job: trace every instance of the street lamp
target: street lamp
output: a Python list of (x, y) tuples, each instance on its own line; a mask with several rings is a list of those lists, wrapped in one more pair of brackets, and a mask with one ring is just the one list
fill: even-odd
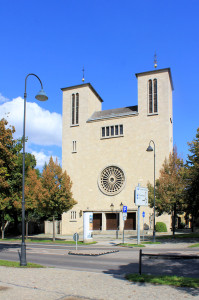
[(43, 86), (41, 81), (39, 77), (36, 75), (32, 73), (31, 73), (26, 76), (25, 81), (24, 103), (24, 111), (23, 130), (23, 164), (22, 168), (23, 172), (22, 179), (22, 240), (21, 247), (20, 264), (21, 266), (25, 266), (27, 265), (26, 256), (25, 234), (25, 196), (24, 192), (25, 182), (25, 130), (26, 112), (26, 97), (27, 99), (26, 86), (27, 78), (31, 75), (36, 77), (39, 81), (41, 85), (41, 89), (35, 97), (37, 100), (42, 101), (46, 101), (48, 98), (43, 89)]
[[(151, 140), (148, 147), (146, 151), (150, 152), (154, 151), (154, 217), (153, 232), (153, 242), (155, 242), (155, 142), (152, 140)], [(152, 148), (150, 144), (153, 143), (154, 147), (154, 149)]]

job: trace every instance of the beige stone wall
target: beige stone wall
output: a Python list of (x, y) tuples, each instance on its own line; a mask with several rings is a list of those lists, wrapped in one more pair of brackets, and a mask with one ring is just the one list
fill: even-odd
[[(156, 147), (156, 178), (159, 178), (159, 171), (165, 158), (173, 148), (173, 137), (172, 124), (170, 120), (172, 117), (172, 90), (169, 75), (167, 71), (158, 73), (142, 75), (138, 75), (138, 115), (119, 118), (115, 118), (92, 122), (86, 122), (93, 112), (101, 110), (101, 103), (89, 87), (76, 88), (74, 93), (78, 92), (80, 97), (80, 118), (79, 126), (71, 127), (71, 100), (72, 90), (63, 91), (63, 130), (62, 163), (63, 169), (67, 171), (73, 182), (73, 195), (78, 204), (73, 207), (72, 211), (76, 211), (76, 219), (71, 219), (71, 212), (64, 213), (62, 217), (62, 234), (68, 234), (83, 231), (83, 217), (80, 213), (84, 211), (105, 212), (111, 211), (110, 206), (112, 202), (114, 205), (114, 210), (119, 210), (121, 202), (128, 207), (128, 211), (137, 211), (137, 207), (134, 203), (134, 189), (139, 183), (145, 188), (149, 180), (153, 184), (154, 168), (154, 152), (146, 152), (150, 140), (154, 140)], [(110, 165), (115, 165), (120, 167), (124, 171), (126, 180), (124, 189), (118, 194), (114, 196), (108, 196), (102, 193), (98, 186), (98, 178), (102, 169)], [(147, 91), (148, 79), (158, 78), (158, 114), (154, 115), (148, 115), (148, 98)], [(124, 135), (121, 137), (105, 139), (101, 139), (101, 127), (115, 125), (123, 124)], [(165, 215), (160, 217), (156, 217), (156, 222), (162, 220), (167, 224), (167, 228), (170, 229), (170, 216)], [(146, 214), (145, 223), (149, 224), (149, 217), (152, 212), (151, 208), (141, 207), (141, 214), (144, 210)], [(77, 141), (77, 153), (72, 153), (72, 140)], [(129, 102), (129, 106), (136, 104)]]

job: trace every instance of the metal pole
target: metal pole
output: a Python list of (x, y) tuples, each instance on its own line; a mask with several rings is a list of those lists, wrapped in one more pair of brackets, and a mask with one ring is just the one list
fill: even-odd
[(137, 244), (140, 244), (140, 206), (138, 206), (138, 219), (137, 234)]
[(153, 235), (153, 242), (155, 242), (155, 233), (156, 235), (155, 228), (155, 144), (153, 141), (154, 147), (154, 220)]
[[(21, 249), (20, 264), (21, 266), (25, 266), (27, 265), (26, 258), (26, 254), (25, 235), (25, 197), (24, 193), (25, 179), (25, 132), (26, 114), (26, 100), (27, 96), (26, 91), (26, 81), (25, 79), (25, 83), (24, 102), (24, 112), (23, 131), (23, 155), (22, 178), (22, 238)], [(27, 77), (26, 78), (27, 80)]]
[[(32, 73), (31, 73), (27, 75), (25, 79), (25, 83), (24, 102), (24, 111), (23, 130), (23, 156), (22, 175), (22, 240), (21, 247), (20, 264), (21, 266), (25, 266), (27, 265), (26, 256), (25, 234), (25, 196), (24, 192), (25, 184), (25, 133), (26, 115), (26, 98), (27, 100), (26, 86), (27, 78), (31, 75), (36, 77), (39, 81), (41, 85), (42, 90), (43, 88), (43, 86), (41, 81), (39, 77), (36, 75)], [(48, 99), (46, 95), (46, 100)]]
[(139, 254), (139, 273), (141, 276), (142, 272), (142, 249), (140, 249)]

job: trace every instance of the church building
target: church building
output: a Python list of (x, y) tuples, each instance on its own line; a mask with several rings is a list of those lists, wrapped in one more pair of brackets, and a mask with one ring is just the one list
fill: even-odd
[[(137, 79), (138, 89), (138, 105), (134, 105), (133, 100), (129, 99), (129, 106), (115, 109), (102, 110), (103, 100), (93, 86), (89, 83), (63, 88), (63, 117), (62, 150), (62, 167), (70, 177), (73, 183), (72, 188), (73, 195), (77, 203), (71, 210), (62, 215), (61, 234), (83, 233), (83, 213), (88, 212), (93, 212), (93, 232), (105, 232), (112, 230), (137, 230), (137, 214), (138, 208), (135, 203), (135, 186), (147, 187), (149, 181), (153, 186), (154, 174), (154, 149), (155, 151), (155, 168), (156, 180), (159, 176), (159, 172), (165, 159), (173, 149), (173, 124), (172, 99), (173, 83), (170, 68), (164, 68), (135, 74)], [(142, 205), (141, 212), (145, 212), (144, 222), (146, 227), (153, 230), (153, 209)], [(165, 222), (169, 231), (171, 226), (171, 216), (166, 214), (156, 218), (156, 222), (161, 221)], [(123, 223), (122, 206), (127, 206), (127, 219)], [(153, 152), (146, 152), (151, 140)]]

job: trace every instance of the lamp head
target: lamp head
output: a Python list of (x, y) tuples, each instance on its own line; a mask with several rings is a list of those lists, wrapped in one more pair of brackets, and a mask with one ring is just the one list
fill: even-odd
[(153, 148), (149, 145), (147, 149), (145, 150), (149, 152), (153, 151)]
[(48, 100), (48, 98), (44, 90), (42, 88), (37, 94), (35, 97), (36, 99), (40, 101), (44, 101)]

